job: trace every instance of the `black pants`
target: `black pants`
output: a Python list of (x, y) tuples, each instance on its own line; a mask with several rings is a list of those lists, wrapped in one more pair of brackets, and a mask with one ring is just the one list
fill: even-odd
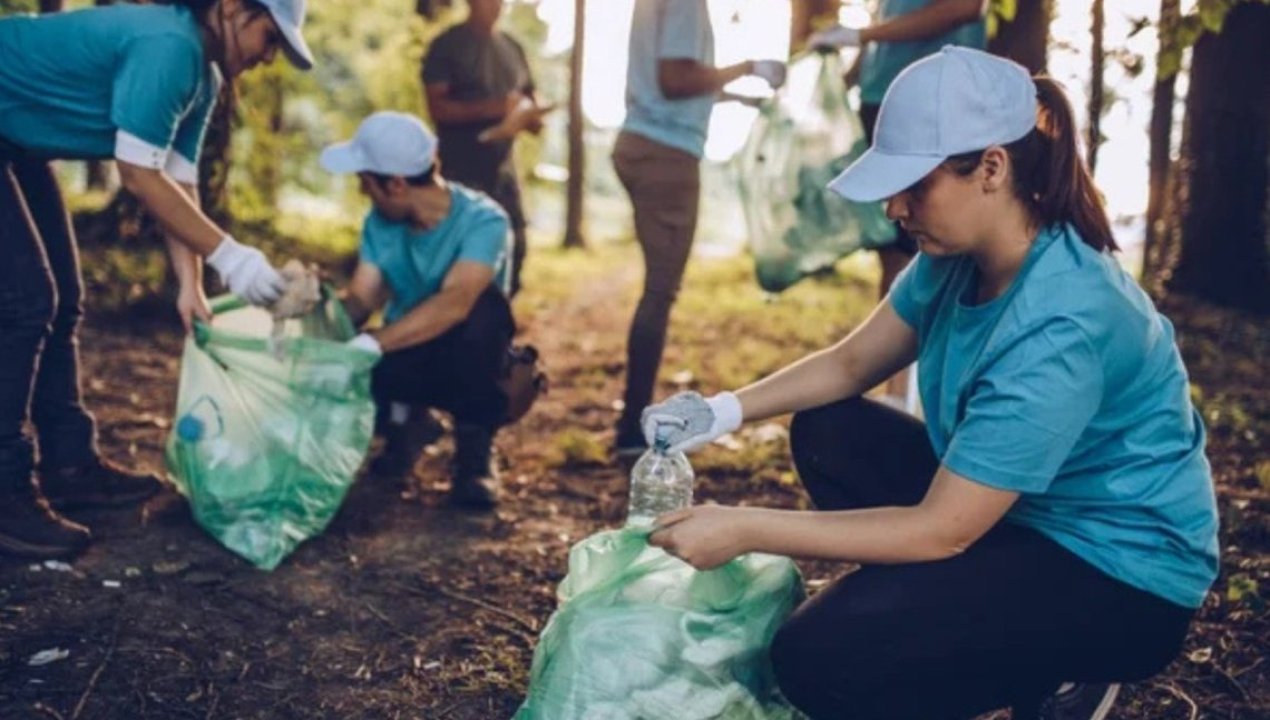
[(11, 158), (0, 148), (0, 483), (27, 481), (36, 448), (24, 426), (30, 419), (35, 425), (42, 464), (48, 467), (76, 466), (91, 460), (96, 453), (94, 420), (81, 404), (77, 332), (82, 315), (82, 282), (77, 247), (64, 203), (48, 162), (27, 158)]
[[(1038, 701), (1063, 682), (1134, 681), (1156, 674), (1178, 653), (1193, 612), (1113, 579), (1037, 532), (1003, 521), (957, 558), (924, 563), (866, 566), (840, 578), (796, 610), (774, 639), (771, 654), (780, 688), (795, 705), (815, 719), (939, 720), (966, 718), (1009, 704), (1021, 720), (1033, 719)], [(921, 422), (872, 401), (854, 398), (795, 415), (790, 432), (796, 467), (817, 508), (827, 510), (915, 504), (924, 497), (938, 464)]]
[(492, 284), (480, 297), (465, 320), (429, 342), (385, 354), (372, 373), (372, 393), (381, 408), (392, 402), (429, 406), (452, 413), (456, 424), (479, 425), (493, 432), (501, 425), (506, 412), (507, 398), (496, 384), (515, 330), (514, 322), (507, 300)]

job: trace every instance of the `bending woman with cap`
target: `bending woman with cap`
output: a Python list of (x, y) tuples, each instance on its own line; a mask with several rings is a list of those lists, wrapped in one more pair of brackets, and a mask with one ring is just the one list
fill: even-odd
[[(89, 543), (89, 530), (62, 517), (58, 511), (93, 505), (124, 505), (140, 501), (158, 489), (157, 477), (127, 471), (101, 460), (96, 448), (94, 420), (81, 405), (76, 334), (82, 312), (82, 283), (72, 227), (49, 163), (53, 159), (115, 159), (123, 186), (134, 194), (167, 231), (169, 253), (180, 284), (177, 307), (187, 329), (194, 318), (211, 317), (201, 289), (201, 258), (205, 258), (231, 290), (256, 305), (275, 301), (285, 283), (259, 250), (241, 245), (200, 211), (197, 192), (197, 161), (205, 130), (223, 78), (233, 78), (260, 63), (271, 62), (281, 47), (297, 67), (311, 67), (311, 54), (300, 34), (305, 0), (188, 0), (178, 5), (118, 5), (40, 16), (15, 16), (0, 20), (0, 246), (6, 261), (0, 264), (0, 335), (6, 346), (0, 357), (0, 551), (34, 558), (72, 555)], [(32, 419), (39, 444), (38, 485), (33, 477), (35, 444), (23, 428)]]
[[(669, 424), (676, 449), (695, 449), (747, 422), (792, 412), (792, 458), (817, 510), (804, 512), (745, 507), (698, 506), (662, 516), (650, 541), (700, 568), (714, 567), (750, 550), (861, 564), (800, 607), (776, 636), (770, 653), (782, 692), (812, 718), (919, 719), (967, 718), (1010, 705), (1017, 720), (1104, 718), (1121, 683), (1158, 673), (1175, 655), (1218, 570), (1217, 519), (1201, 421), (1189, 401), (1188, 382), (1169, 323), (1115, 261), (1109, 223), (1077, 148), (1070, 105), (1057, 85), (1010, 62), (975, 50), (949, 47), (902, 72), (883, 99), (874, 146), (832, 184), (839, 193), (858, 202), (888, 198), (888, 212), (919, 242), (920, 252), (873, 314), (845, 339), (733, 394), (680, 394), (646, 410), (645, 433)], [(865, 389), (917, 358), (925, 423), (861, 397)]]

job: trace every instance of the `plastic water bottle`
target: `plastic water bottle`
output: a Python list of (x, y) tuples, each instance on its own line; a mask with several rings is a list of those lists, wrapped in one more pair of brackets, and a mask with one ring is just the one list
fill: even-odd
[(693, 495), (694, 473), (684, 452), (668, 452), (669, 444), (659, 432), (652, 447), (642, 454), (631, 471), (627, 526), (638, 527), (650, 526), (659, 515), (690, 506)]

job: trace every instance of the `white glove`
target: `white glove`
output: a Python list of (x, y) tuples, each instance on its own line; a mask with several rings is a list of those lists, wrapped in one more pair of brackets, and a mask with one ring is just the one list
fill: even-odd
[(858, 29), (837, 25), (812, 34), (808, 41), (809, 46), (816, 49), (836, 49), (846, 47), (857, 47), (861, 44), (860, 39), (860, 33)]
[(346, 343), (347, 347), (365, 352), (371, 353), (377, 356), (382, 355), (382, 348), (379, 342), (373, 336), (368, 333), (361, 333)]
[(783, 62), (776, 60), (756, 60), (752, 62), (752, 74), (766, 81), (773, 90), (777, 90), (784, 85), (787, 73), (786, 66)]
[(687, 452), (695, 450), (740, 427), (742, 420), (742, 409), (739, 401), (733, 392), (725, 392), (706, 398), (695, 392), (685, 392), (674, 395), (666, 401), (647, 407), (642, 414), (640, 423), (649, 446), (654, 446), (659, 439), (669, 444), (667, 452)]
[(259, 249), (243, 245), (227, 234), (213, 252), (207, 256), (206, 262), (215, 269), (229, 290), (254, 305), (267, 305), (276, 301), (281, 295), (286, 286), (286, 282)]

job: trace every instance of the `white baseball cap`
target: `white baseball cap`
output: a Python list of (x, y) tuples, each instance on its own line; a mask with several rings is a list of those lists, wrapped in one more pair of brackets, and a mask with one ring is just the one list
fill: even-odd
[(1026, 69), (1017, 63), (977, 50), (946, 45), (941, 51), (909, 66), (894, 79), (881, 104), (872, 146), (828, 185), (831, 190), (855, 202), (870, 202), (888, 198), (917, 183), (948, 157), (1020, 140), (1035, 127), (1037, 110), (1036, 87)]
[(284, 51), (291, 63), (300, 70), (309, 70), (313, 64), (313, 54), (301, 34), (306, 12), (306, 0), (258, 0), (268, 11), (278, 27), (284, 39)]
[(349, 173), (370, 172), (390, 176), (412, 177), (426, 172), (433, 167), (437, 143), (436, 137), (418, 117), (407, 113), (388, 111), (372, 113), (362, 121), (352, 139), (325, 147), (320, 156), (320, 165), (331, 173)]

